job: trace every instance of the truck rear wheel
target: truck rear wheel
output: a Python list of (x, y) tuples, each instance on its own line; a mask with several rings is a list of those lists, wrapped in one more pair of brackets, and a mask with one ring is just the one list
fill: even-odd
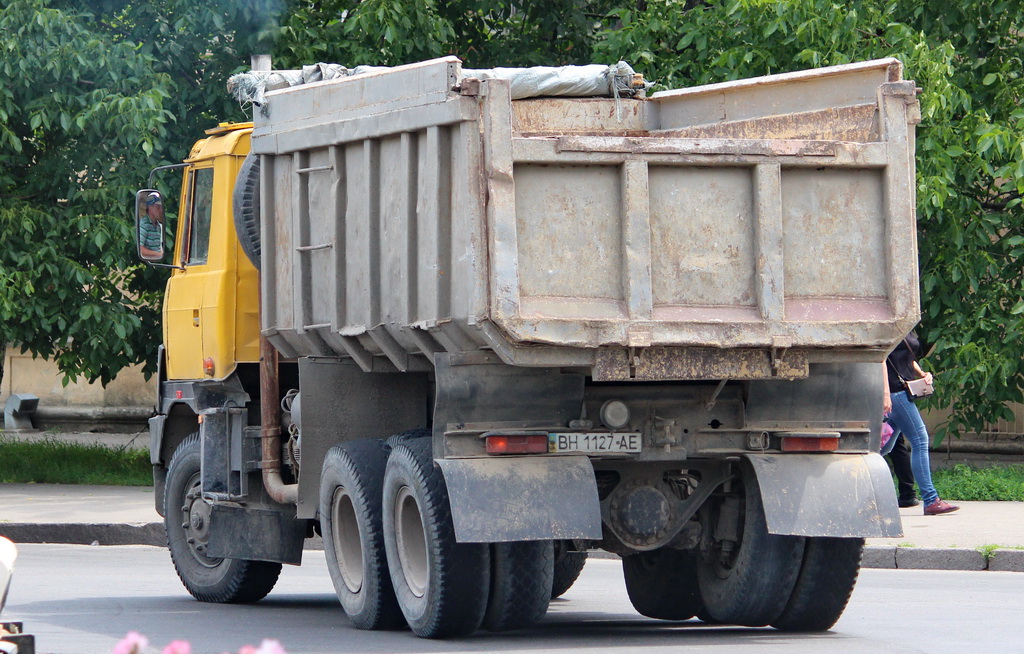
[(792, 594), (782, 614), (770, 624), (778, 629), (792, 631), (826, 631), (835, 624), (844, 611), (857, 580), (864, 542), (863, 538), (834, 538), (816, 537), (806, 539), (804, 556), (801, 570)]
[[(805, 540), (799, 537), (769, 534), (757, 479), (752, 466), (744, 461), (741, 465), (741, 476), (732, 482), (737, 494), (712, 505), (710, 528), (705, 532), (711, 540), (705, 544), (699, 556), (697, 569), (700, 591), (707, 614), (720, 623), (753, 626), (767, 625), (780, 616), (790, 597), (800, 570)], [(728, 502), (733, 502), (734, 511), (724, 510)]]
[(554, 571), (551, 592), (551, 600), (559, 597), (569, 590), (579, 577), (585, 565), (588, 556), (587, 552), (570, 551), (571, 541), (554, 541)]
[(489, 544), (456, 542), (447, 490), (442, 473), (431, 458), (432, 439), (423, 438), (408, 441), (395, 447), (388, 460), (383, 484), (383, 522), (388, 565), (398, 604), (412, 631), (419, 637), (440, 638), (469, 635), (482, 625), (489, 594), (490, 568)]
[(200, 483), (201, 459), (201, 445), (198, 431), (185, 439), (178, 447), (169, 465), (164, 497), (164, 511), (169, 551), (177, 573), (188, 592), (200, 601), (224, 603), (248, 603), (260, 600), (270, 592), (276, 583), (282, 567), (280, 563), (237, 559), (214, 558), (206, 555), (210, 512), (210, 506), (202, 497)]
[(628, 595), (634, 607), (641, 615), (661, 620), (687, 620), (698, 614), (703, 606), (697, 578), (697, 562), (695, 553), (668, 548), (661, 548), (656, 550), (634, 554), (622, 559), (625, 583)]
[(387, 566), (382, 525), (381, 491), (388, 450), (382, 440), (361, 440), (330, 448), (325, 457), (321, 475), (319, 509), (327, 566), (339, 600), (345, 612), (356, 628), (371, 630), (395, 628), (404, 624), (393, 590)]
[(534, 624), (544, 617), (549, 607), (554, 568), (554, 549), (550, 541), (525, 541), (491, 544), (491, 562), (492, 572), (488, 605), (483, 624), (484, 628), (491, 631), (505, 631), (524, 628)]

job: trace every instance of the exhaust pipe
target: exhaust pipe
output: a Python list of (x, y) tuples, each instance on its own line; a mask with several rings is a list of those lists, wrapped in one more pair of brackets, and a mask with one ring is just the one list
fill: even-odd
[(265, 489), (273, 500), (282, 504), (296, 504), (298, 496), (298, 484), (284, 484), (281, 474), (281, 442), (279, 390), (279, 353), (265, 336), (260, 334), (260, 372), (262, 476)]

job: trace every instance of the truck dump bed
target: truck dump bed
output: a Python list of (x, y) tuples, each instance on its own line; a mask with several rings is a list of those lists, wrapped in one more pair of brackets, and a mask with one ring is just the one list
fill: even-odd
[(812, 361), (880, 360), (919, 319), (914, 182), (914, 125), (919, 119), (914, 83), (901, 80), (901, 64), (889, 59), (657, 93), (648, 98), (572, 98), (510, 99), (508, 81), (464, 78), (459, 60), (449, 57), (374, 73), (269, 92), (251, 141), (262, 162), (262, 329), (285, 356), (350, 356), (366, 370), (429, 370), (433, 352), (491, 350), (511, 365), (587, 367), (595, 379), (742, 379), (802, 377)]

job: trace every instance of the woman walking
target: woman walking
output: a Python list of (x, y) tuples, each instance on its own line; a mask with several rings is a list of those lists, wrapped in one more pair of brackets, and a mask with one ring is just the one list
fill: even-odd
[[(930, 438), (920, 412), (909, 395), (905, 386), (905, 380), (914, 380), (924, 378), (931, 382), (932, 375), (923, 371), (917, 361), (921, 348), (919, 340), (912, 331), (888, 356), (884, 365), (885, 392), (883, 396), (883, 412), (897, 432), (902, 432), (912, 447), (911, 462), (914, 477), (920, 490), (925, 515), (939, 515), (955, 511), (960, 508), (941, 499), (932, 483), (929, 450)], [(892, 438), (882, 452), (884, 456), (895, 444), (896, 439)]]

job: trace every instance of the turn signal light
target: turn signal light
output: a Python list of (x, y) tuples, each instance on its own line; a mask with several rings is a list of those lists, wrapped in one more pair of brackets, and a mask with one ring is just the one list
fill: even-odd
[(546, 434), (539, 434), (535, 435), (488, 435), (485, 440), (487, 454), (517, 454), (546, 453), (548, 449), (548, 438)]
[(206, 357), (203, 362), (203, 369), (206, 376), (213, 377), (215, 374), (215, 366), (214, 361), (212, 357)]
[(782, 452), (832, 452), (838, 450), (839, 437), (783, 437), (781, 445)]

